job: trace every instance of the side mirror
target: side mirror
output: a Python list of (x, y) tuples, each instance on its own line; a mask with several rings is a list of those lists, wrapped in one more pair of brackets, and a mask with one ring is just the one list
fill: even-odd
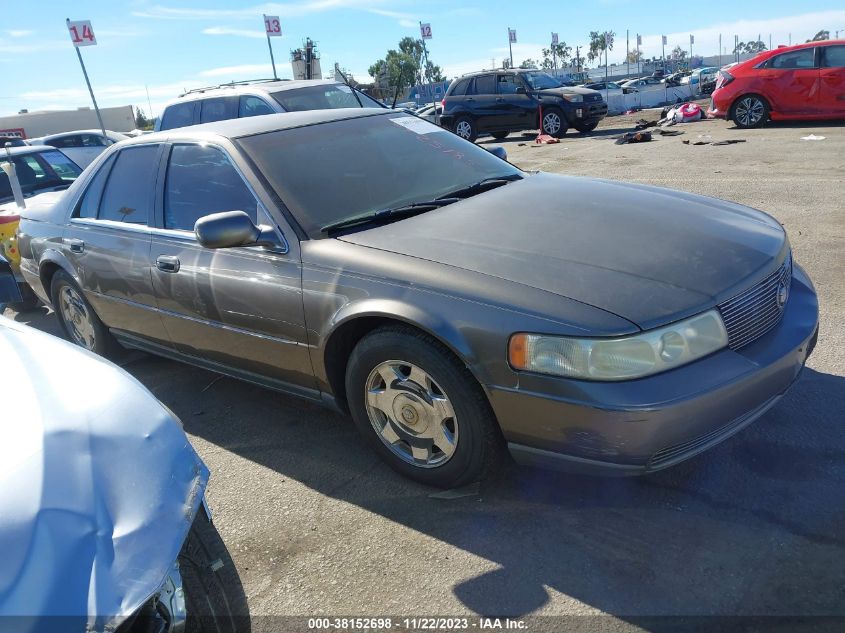
[(526, 90), (525, 87), (521, 86), (517, 86), (515, 92), (517, 94), (526, 94)]
[(236, 210), (211, 214), (200, 218), (196, 221), (194, 230), (197, 240), (203, 247), (212, 249), (245, 246), (262, 246), (279, 249), (287, 250), (285, 245), (279, 241), (276, 233), (271, 228), (256, 226), (245, 211)]
[(488, 147), (486, 148), (488, 152), (501, 159), (507, 161), (507, 153), (504, 147), (498, 146), (494, 146), (492, 147)]
[(22, 301), (22, 295), (10, 264), (0, 252), (0, 305), (8, 303), (17, 303)]

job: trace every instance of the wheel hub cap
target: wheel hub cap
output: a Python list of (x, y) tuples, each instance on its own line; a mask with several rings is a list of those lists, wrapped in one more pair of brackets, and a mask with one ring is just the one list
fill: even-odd
[(442, 465), (450, 459), (454, 452), (458, 441), (458, 427), (454, 410), (447, 396), (432, 378), (423, 370), (415, 365), (402, 361), (386, 361), (374, 368), (367, 379), (365, 396), (367, 413), (373, 428), (381, 440), (393, 453), (404, 461), (421, 468), (430, 468)]
[(69, 334), (73, 342), (89, 350), (93, 349), (95, 344), (94, 327), (84, 301), (73, 288), (66, 286), (60, 292), (59, 308), (62, 319), (65, 323)]

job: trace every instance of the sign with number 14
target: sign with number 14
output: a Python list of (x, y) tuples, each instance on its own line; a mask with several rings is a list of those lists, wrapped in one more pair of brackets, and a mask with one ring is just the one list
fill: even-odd
[(95, 45), (97, 44), (95, 36), (90, 21), (84, 20), (82, 21), (68, 21), (67, 26), (72, 42), (75, 47)]

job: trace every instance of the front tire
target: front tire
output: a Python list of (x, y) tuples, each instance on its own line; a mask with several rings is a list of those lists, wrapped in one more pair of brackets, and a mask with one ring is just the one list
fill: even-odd
[(739, 128), (744, 129), (755, 128), (760, 127), (768, 121), (770, 111), (767, 102), (761, 97), (757, 95), (746, 95), (741, 97), (732, 105), (730, 117)]
[(542, 109), (541, 131), (555, 138), (561, 138), (566, 134), (568, 127), (567, 122), (561, 110), (557, 108), (551, 107)]
[(51, 301), (54, 309), (66, 338), (77, 345), (100, 355), (107, 356), (113, 353), (117, 347), (116, 341), (94, 311), (81, 289), (69, 274), (60, 270), (54, 274), (51, 284)]
[(358, 343), (349, 360), (346, 376), (346, 394), (353, 419), (359, 431), (382, 459), (396, 471), (423, 484), (440, 487), (457, 487), (485, 479), (497, 469), (503, 452), (503, 443), (500, 430), (484, 393), (469, 371), (449, 351), (433, 338), (413, 329), (399, 326), (376, 330)]
[(594, 130), (598, 126), (598, 121), (594, 121), (587, 123), (578, 123), (574, 125), (576, 130), (581, 133), (588, 133)]
[(478, 132), (474, 121), (470, 117), (462, 116), (457, 118), (454, 127), (454, 133), (460, 137), (471, 142), (476, 142)]
[(235, 566), (222, 539), (213, 524), (209, 520), (201, 509), (193, 524), (179, 555), (179, 568), (184, 590), (187, 616), (186, 629), (188, 633), (248, 633), (251, 627), (246, 596)]

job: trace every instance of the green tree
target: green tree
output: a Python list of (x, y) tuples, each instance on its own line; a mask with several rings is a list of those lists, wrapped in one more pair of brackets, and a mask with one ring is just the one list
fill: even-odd
[(635, 49), (630, 51), (629, 51), (626, 58), (626, 62), (632, 63), (636, 63), (643, 60), (643, 57), (641, 52)]
[(589, 36), (590, 40), (589, 49), (587, 53), (587, 59), (591, 62), (602, 57), (603, 53), (605, 56), (605, 62), (607, 57), (607, 52), (613, 50), (615, 31), (609, 31), (603, 32), (595, 31), (591, 31)]
[(554, 69), (556, 60), (558, 68), (566, 65), (567, 61), (571, 56), (572, 50), (572, 46), (567, 46), (565, 42), (560, 42), (557, 44), (553, 44), (548, 48), (542, 49), (543, 60), (541, 66), (545, 69)]
[(671, 59), (681, 61), (685, 60), (687, 56), (687, 51), (683, 49), (679, 44), (671, 51), (670, 56)]
[(530, 59), (523, 60), (519, 66), (519, 68), (524, 69), (531, 69), (539, 67), (538, 63), (533, 59), (529, 58)]
[(426, 65), (423, 40), (410, 37), (403, 37), (398, 44), (398, 50), (393, 49), (389, 50), (384, 58), (377, 61), (369, 68), (368, 72), (375, 80), (376, 85), (383, 90), (388, 89), (394, 89), (398, 84), (399, 90), (415, 83), (436, 82), (445, 81), (442, 69), (430, 61)]
[(135, 120), (135, 128), (144, 130), (147, 129), (152, 129), (153, 125), (153, 121), (147, 118), (141, 108), (136, 107)]
[(829, 40), (830, 38), (830, 34), (829, 30), (820, 30), (811, 40), (807, 40), (807, 42)]

